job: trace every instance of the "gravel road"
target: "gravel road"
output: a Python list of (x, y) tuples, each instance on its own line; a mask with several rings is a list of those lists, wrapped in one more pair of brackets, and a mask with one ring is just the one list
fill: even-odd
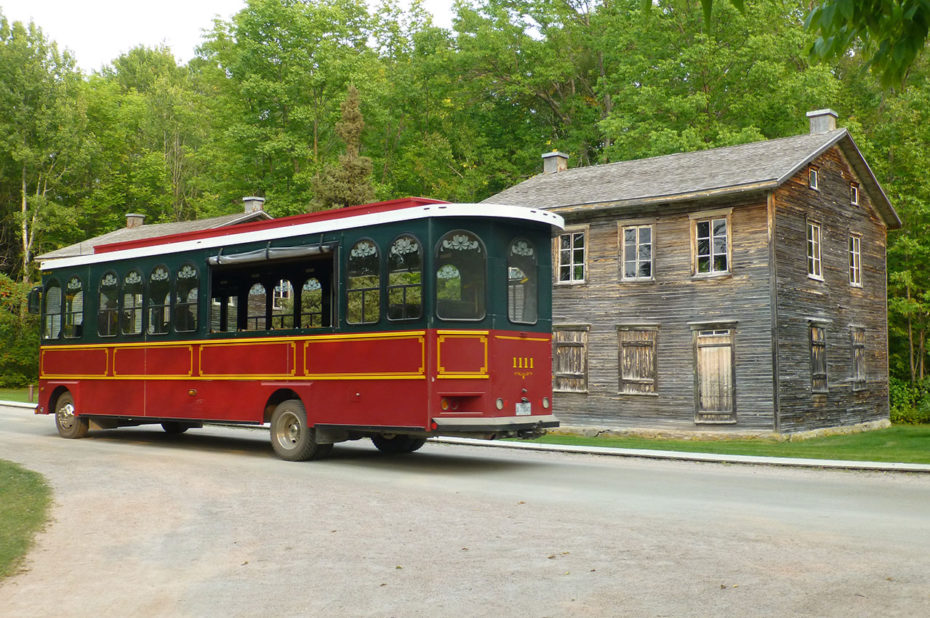
[(0, 582), (0, 616), (291, 616), (317, 614), (341, 616), (907, 616), (930, 615), (930, 475), (779, 469), (527, 452), (431, 443), (412, 456), (382, 457), (368, 442), (337, 446), (326, 461), (288, 464), (273, 457), (265, 431), (211, 428), (173, 437), (151, 427), (92, 432), (86, 440), (58, 439), (53, 418), (0, 407), (0, 456), (45, 474), (55, 492), (52, 517), (19, 574)]

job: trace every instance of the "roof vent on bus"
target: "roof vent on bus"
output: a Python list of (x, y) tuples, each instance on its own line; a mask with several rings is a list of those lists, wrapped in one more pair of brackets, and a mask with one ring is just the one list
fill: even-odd
[(244, 211), (246, 214), (250, 214), (263, 211), (263, 207), (265, 200), (263, 197), (251, 196), (241, 198), (244, 204)]
[(126, 213), (126, 228), (134, 228), (142, 226), (144, 222), (145, 216), (144, 214), (132, 213)]

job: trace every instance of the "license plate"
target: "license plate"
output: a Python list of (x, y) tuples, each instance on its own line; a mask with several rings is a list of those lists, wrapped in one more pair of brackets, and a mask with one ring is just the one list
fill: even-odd
[(531, 415), (531, 402), (521, 402), (515, 404), (515, 414), (519, 416), (520, 415)]

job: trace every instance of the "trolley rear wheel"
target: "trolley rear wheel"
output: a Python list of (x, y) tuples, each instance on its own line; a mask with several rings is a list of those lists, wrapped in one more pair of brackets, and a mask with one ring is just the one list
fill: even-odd
[(56, 404), (55, 413), (56, 426), (60, 436), (71, 439), (84, 437), (88, 431), (89, 424), (87, 419), (75, 415), (75, 409), (73, 397), (69, 392), (64, 392), (58, 399)]
[(411, 453), (422, 447), (425, 443), (425, 438), (419, 438), (411, 436), (401, 435), (397, 435), (387, 436), (383, 434), (379, 434), (371, 437), (375, 446), (382, 452), (389, 454), (402, 454)]
[(300, 400), (292, 399), (280, 403), (272, 413), (270, 435), (273, 448), (276, 454), (282, 459), (289, 461), (301, 461), (322, 458), (332, 450), (332, 444), (320, 444), (315, 441), (315, 431), (308, 426), (305, 408)]
[(160, 424), (167, 435), (178, 435), (183, 433), (187, 431), (191, 426), (191, 425), (175, 421), (167, 421)]

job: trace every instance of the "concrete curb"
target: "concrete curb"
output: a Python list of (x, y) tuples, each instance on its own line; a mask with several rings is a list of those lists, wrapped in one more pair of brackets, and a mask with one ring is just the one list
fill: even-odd
[[(429, 439), (433, 442), (495, 448), (595, 455), (698, 462), (792, 467), (822, 469), (832, 469), (891, 472), (930, 473), (930, 464), (836, 460), (804, 459), (699, 453), (657, 450), (586, 446), (541, 444), (525, 442), (496, 441), (466, 438), (442, 437)], [(34, 410), (37, 404), (6, 401), (0, 401), (0, 407), (10, 407)], [(260, 429), (268, 429), (262, 426), (210, 423), (231, 428)]]
[(6, 401), (0, 400), (0, 407), (8, 407), (21, 408), (26, 409), (33, 410), (37, 407), (37, 403), (26, 403), (10, 401)]
[(696, 453), (672, 451), (586, 446), (540, 444), (534, 443), (494, 441), (466, 438), (450, 438), (434, 438), (430, 440), (443, 443), (552, 452), (556, 452), (685, 461), (808, 468), (892, 472), (930, 473), (930, 465), (905, 463), (792, 458)]

